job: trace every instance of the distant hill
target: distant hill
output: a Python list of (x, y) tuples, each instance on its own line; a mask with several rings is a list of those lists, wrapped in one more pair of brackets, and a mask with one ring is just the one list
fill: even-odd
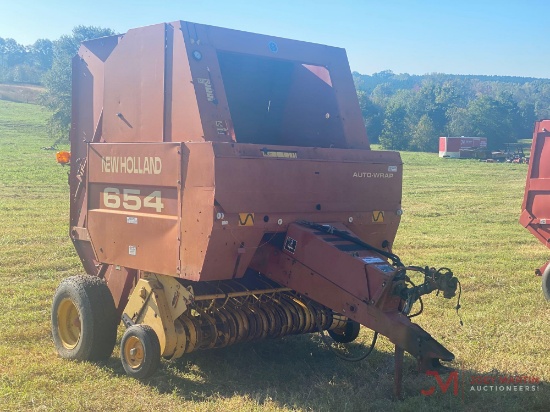
[(45, 88), (40, 86), (35, 85), (17, 84), (0, 84), (0, 100), (5, 100), (15, 102), (25, 103), (38, 104), (38, 100), (42, 92), (44, 92)]
[(519, 86), (523, 86), (530, 83), (550, 85), (550, 79), (526, 77), (512, 76), (480, 75), (462, 75), (439, 73), (433, 73), (422, 75), (412, 75), (407, 73), (395, 74), (390, 69), (370, 75), (365, 75), (357, 72), (353, 72), (353, 76), (357, 89), (370, 93), (379, 85), (389, 83), (396, 89), (411, 89), (421, 84), (426, 80), (432, 80), (440, 83), (447, 82), (488, 83), (500, 83), (513, 84)]

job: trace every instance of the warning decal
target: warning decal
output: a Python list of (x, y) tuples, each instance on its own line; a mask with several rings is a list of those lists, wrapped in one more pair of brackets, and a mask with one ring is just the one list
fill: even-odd
[(373, 211), (372, 214), (372, 222), (375, 223), (383, 223), (384, 221), (384, 211)]
[(239, 226), (253, 226), (254, 224), (254, 213), (239, 213)]
[(297, 242), (296, 240), (290, 237), (287, 237), (285, 241), (284, 248), (284, 249), (293, 254), (294, 254), (295, 250), (296, 250)]

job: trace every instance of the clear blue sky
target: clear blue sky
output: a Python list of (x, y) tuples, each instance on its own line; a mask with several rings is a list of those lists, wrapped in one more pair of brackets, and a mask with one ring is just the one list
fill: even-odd
[(346, 48), (352, 70), (367, 74), (389, 69), (397, 73), (423, 74), (435, 72), (459, 74), (509, 75), (531, 77), (550, 78), (550, 0), (544, 0), (361, 0), (282, 0), (278, 1), (218, 0), (109, 0), (57, 0), (0, 0), (0, 37), (10, 37), (25, 45), (31, 44), (38, 38), (55, 39), (64, 34), (69, 34), (75, 25), (90, 25), (110, 28), (121, 34), (134, 27), (178, 20), (183, 20), (332, 45)]

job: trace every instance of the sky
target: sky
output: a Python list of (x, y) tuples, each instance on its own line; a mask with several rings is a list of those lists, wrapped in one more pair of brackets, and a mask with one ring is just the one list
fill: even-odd
[(56, 39), (65, 34), (70, 34), (73, 26), (82, 25), (110, 28), (121, 34), (132, 28), (170, 21), (181, 20), (342, 47), (346, 49), (352, 70), (366, 75), (389, 69), (395, 73), (421, 74), (436, 73), (513, 76), (550, 78), (550, 27), (548, 21), (550, 0), (454, 0), (274, 0), (270, 1), (256, 0), (148, 0), (0, 0), (0, 37), (13, 39), (26, 46), (41, 38)]

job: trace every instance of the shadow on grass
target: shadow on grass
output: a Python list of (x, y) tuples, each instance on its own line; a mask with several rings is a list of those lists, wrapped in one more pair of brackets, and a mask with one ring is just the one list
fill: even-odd
[[(548, 383), (517, 383), (513, 385), (500, 385), (499, 379), (511, 375), (497, 370), (488, 373), (458, 368), (456, 394), (453, 380), (450, 375), (442, 375), (440, 385), (435, 377), (417, 373), (415, 360), (406, 354), (404, 362), (403, 401), (398, 401), (393, 394), (394, 364), (393, 353), (374, 350), (365, 361), (351, 363), (340, 360), (322, 344), (317, 335), (306, 335), (251, 343), (245, 343), (221, 349), (194, 352), (174, 361), (164, 362), (158, 372), (151, 378), (143, 383), (154, 388), (161, 394), (171, 394), (186, 401), (209, 402), (236, 396), (253, 400), (258, 404), (318, 411), (332, 411), (399, 410), (463, 410), (489, 411), (498, 410), (546, 410), (550, 402), (550, 389)], [(118, 359), (111, 359), (106, 366), (118, 375), (124, 375), (124, 371)], [(348, 344), (350, 355), (357, 356), (367, 349), (363, 344)], [(429, 391), (431, 387), (434, 393), (429, 396), (422, 395), (421, 390)], [(521, 390), (515, 389), (507, 390), (508, 386), (522, 386)], [(441, 384), (448, 387), (444, 394)]]
[[(367, 359), (360, 362), (347, 362), (339, 359), (324, 346), (317, 335), (304, 335), (250, 343), (243, 343), (225, 348), (194, 352), (174, 361), (163, 361), (162, 366), (154, 376), (143, 383), (154, 388), (159, 392), (175, 394), (183, 399), (198, 402), (238, 396), (251, 399), (260, 404), (272, 402), (281, 407), (321, 410), (355, 410), (357, 396), (364, 398), (382, 397), (388, 401), (393, 399), (393, 374), (394, 366), (393, 355), (375, 350)], [(348, 356), (357, 356), (365, 352), (367, 347), (361, 344), (352, 343), (341, 347)], [(125, 373), (118, 359), (113, 358), (105, 366), (121, 376)], [(411, 359), (406, 359), (405, 369), (414, 368), (416, 363)]]
[[(374, 350), (372, 354), (364, 361), (352, 363), (340, 360), (322, 344), (317, 335), (305, 335), (252, 343), (245, 343), (226, 348), (192, 353), (174, 361), (164, 362), (158, 372), (151, 378), (143, 383), (154, 388), (161, 394), (170, 394), (186, 401), (208, 402), (235, 397), (252, 400), (259, 405), (272, 405), (294, 409), (328, 411), (403, 410), (465, 410), (487, 411), (500, 410), (547, 410), (550, 400), (550, 389), (547, 382), (534, 383), (524, 382), (502, 385), (499, 379), (510, 376), (509, 372), (495, 370), (489, 373), (463, 369), (457, 364), (457, 393), (451, 375), (442, 375), (440, 385), (435, 377), (417, 373), (415, 360), (406, 354), (404, 365), (404, 401), (397, 401), (393, 394), (394, 362), (393, 353)], [(106, 366), (116, 374), (123, 375), (124, 371), (118, 359), (112, 358)], [(363, 344), (350, 344), (348, 348), (354, 357), (367, 349)], [(433, 394), (426, 396), (420, 393), (433, 387)], [(521, 390), (508, 389), (507, 386), (522, 386)], [(441, 385), (447, 386), (445, 394)]]

